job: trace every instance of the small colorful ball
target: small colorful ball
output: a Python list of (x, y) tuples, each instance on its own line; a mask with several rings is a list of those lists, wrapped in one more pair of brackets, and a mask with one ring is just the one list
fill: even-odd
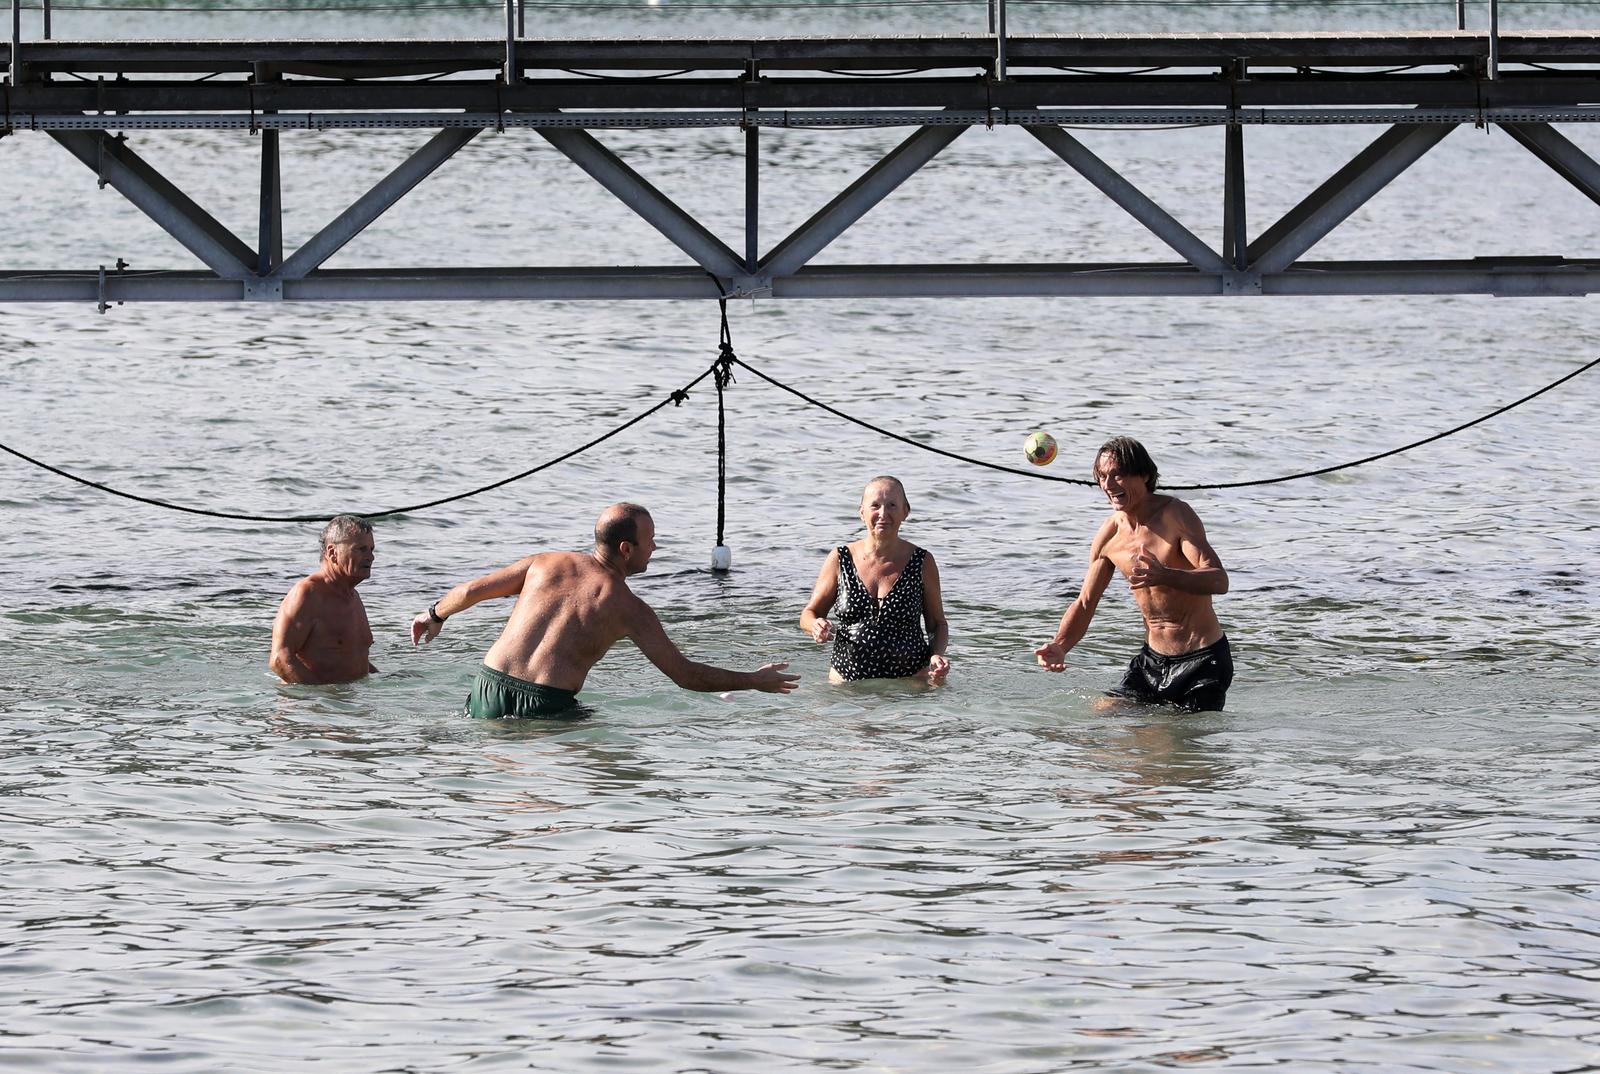
[(1057, 456), (1057, 443), (1051, 435), (1043, 431), (1035, 431), (1028, 436), (1025, 443), (1024, 449), (1027, 460), (1035, 465), (1042, 466), (1050, 464)]

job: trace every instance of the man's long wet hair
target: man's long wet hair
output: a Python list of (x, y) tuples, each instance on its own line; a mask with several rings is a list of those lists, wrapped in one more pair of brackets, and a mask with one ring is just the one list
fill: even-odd
[(597, 523), (594, 535), (596, 549), (607, 549), (620, 554), (620, 545), (625, 541), (638, 546), (638, 519), (650, 517), (649, 511), (642, 506), (630, 503), (619, 503), (607, 511)]
[(1148, 492), (1155, 493), (1158, 483), (1159, 471), (1151, 456), (1142, 444), (1131, 437), (1119, 436), (1106, 441), (1095, 455), (1093, 476), (1098, 484), (1100, 476), (1100, 459), (1109, 454), (1117, 468), (1126, 474), (1142, 476), (1146, 479)]
[(325, 555), (331, 546), (351, 541), (362, 535), (373, 533), (373, 526), (371, 522), (359, 516), (348, 514), (334, 516), (326, 525), (319, 536), (319, 547), (321, 554)]

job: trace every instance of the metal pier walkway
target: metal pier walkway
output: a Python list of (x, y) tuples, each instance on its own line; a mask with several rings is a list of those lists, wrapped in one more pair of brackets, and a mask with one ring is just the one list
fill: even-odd
[[(1370, 34), (1303, 33), (735, 39), (167, 42), (19, 41), (3, 50), (8, 76), (0, 87), (0, 136), (50, 138), (167, 231), (205, 267), (187, 271), (23, 270), (0, 261), (0, 302), (317, 301), (769, 297), (1422, 294), (1579, 295), (1600, 289), (1600, 259), (1533, 250), (1520, 257), (1340, 262), (1302, 260), (1319, 241), (1460, 125), (1495, 125), (1592, 200), (1600, 204), (1600, 165), (1556, 127), (1600, 120), (1600, 33), (1484, 33), (1447, 31)], [(344, 245), (485, 130), (531, 129), (683, 251), (680, 264), (611, 267), (325, 268)], [(819, 253), (972, 126), (1019, 126), (1174, 251), (1166, 263), (814, 264)], [(409, 129), (433, 132), (408, 158), (297, 249), (283, 249), (279, 143), (284, 130)], [(736, 251), (611, 152), (594, 130), (738, 127), (745, 155), (744, 248)], [(905, 139), (769, 250), (758, 249), (762, 136), (781, 128), (906, 127)], [(1223, 243), (1214, 249), (1068, 131), (1071, 126), (1216, 125)], [(229, 230), (139, 155), (123, 133), (228, 129), (259, 140), (259, 229), (254, 246)], [(1356, 124), (1379, 128), (1376, 138), (1285, 214), (1253, 233), (1248, 226), (1245, 132), (1255, 125)]]

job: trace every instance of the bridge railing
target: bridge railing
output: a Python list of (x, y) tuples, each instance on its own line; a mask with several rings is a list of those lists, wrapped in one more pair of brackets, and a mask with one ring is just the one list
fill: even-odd
[[(8, 78), (11, 86), (20, 83), (22, 72), (20, 57), (25, 10), (39, 11), (41, 39), (53, 39), (53, 14), (59, 8), (78, 11), (191, 12), (208, 9), (178, 4), (114, 4), (106, 1), (59, 4), (54, 0), (11, 0), (11, 46), (9, 50)], [(1005, 80), (1008, 72), (1008, 40), (1011, 30), (1009, 9), (1047, 5), (1116, 8), (1118, 0), (1008, 0), (970, 0), (987, 8), (987, 32), (995, 38), (994, 77)], [(503, 0), (503, 29), (506, 53), (504, 76), (507, 83), (516, 80), (518, 40), (527, 38), (527, 0)], [(398, 10), (394, 5), (329, 2), (284, 0), (278, 8), (243, 8), (236, 11), (374, 12)], [(1490, 79), (1497, 77), (1499, 65), (1500, 0), (1487, 0)], [(804, 4), (804, 0), (779, 0), (767, 6), (772, 10), (801, 6), (837, 10), (871, 7), (891, 0), (857, 0), (853, 2)], [(1214, 9), (1253, 6), (1249, 1), (1208, 3), (1204, 0), (1173, 0), (1172, 8), (1191, 6)], [(1440, 0), (1439, 7), (1453, 3), (1456, 29), (1467, 30), (1469, 19), (1468, 0)], [(676, 5), (681, 10), (703, 10), (715, 7), (760, 10), (764, 4), (735, 2), (719, 4), (691, 3)], [(479, 3), (465, 0), (455, 4), (426, 3), (428, 11), (450, 6), (458, 10), (496, 10), (493, 1)], [(674, 11), (674, 6), (654, 3), (639, 6), (639, 11)], [(962, 0), (922, 0), (931, 6), (958, 3)], [(1148, 3), (1148, 0), (1120, 0), (1124, 3)], [(411, 10), (423, 10), (423, 4), (411, 5)], [(215, 10), (227, 11), (219, 4)]]

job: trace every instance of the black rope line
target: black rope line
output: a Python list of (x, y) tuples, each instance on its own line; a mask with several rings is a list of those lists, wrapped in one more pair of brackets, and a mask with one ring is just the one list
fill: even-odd
[[(567, 460), (627, 430), (670, 404), (676, 407), (689, 398), (689, 390), (714, 373), (717, 367), (713, 364), (687, 384), (624, 423), (557, 457), (521, 472), (469, 491), (408, 506), (368, 512), (350, 512), (369, 519), (412, 513), (466, 499), (526, 478)], [(214, 518), (242, 521), (276, 523), (328, 522), (335, 514), (272, 516), (228, 512), (187, 506), (123, 491), (79, 476), (29, 456), (0, 442), (0, 450), (30, 464), (82, 485), (125, 499), (168, 510)]]
[[(1047, 474), (989, 462), (920, 442), (875, 425), (829, 405), (754, 368), (734, 353), (727, 316), (727, 294), (719, 297), (721, 320), (719, 355), (707, 369), (683, 386), (632, 418), (564, 454), (513, 475), (462, 493), (407, 506), (358, 513), (363, 517), (376, 518), (413, 513), (474, 497), (526, 478), (565, 461), (629, 429), (670, 404), (678, 407), (689, 398), (690, 391), (708, 376), (713, 377), (718, 397), (718, 545), (724, 545), (726, 464), (725, 389), (734, 382), (732, 367), (738, 366), (805, 403), (885, 437), (952, 460), (1000, 472), (1066, 484), (1095, 487), (1096, 481)], [(1316, 477), (1373, 463), (1450, 437), (1505, 413), (1551, 391), (1600, 365), (1598, 357), (1551, 382), (1476, 418), (1408, 444), (1346, 462), (1280, 476), (1242, 481), (1166, 486), (1175, 491), (1221, 490), (1265, 486)], [(0, 451), (68, 480), (120, 498), (176, 512), (228, 520), (274, 523), (327, 522), (332, 514), (276, 516), (229, 512), (188, 506), (128, 492), (90, 480), (34, 458), (1, 442)]]
[[(1320, 476), (1364, 465), (1412, 450), (1456, 434), (1504, 413), (1552, 390), (1599, 365), (1599, 357), (1550, 383), (1488, 413), (1444, 431), (1399, 447), (1358, 459), (1313, 470), (1266, 478), (1233, 482), (1163, 486), (1176, 491), (1218, 490), (1270, 485)], [(757, 377), (817, 408), (881, 435), (919, 449), (961, 462), (998, 471), (1041, 480), (1092, 487), (1096, 486), (1096, 481), (1064, 477), (997, 464), (959, 454), (902, 436), (837, 409), (769, 376), (734, 356), (732, 361)]]
[(1401, 446), (1362, 458), (1318, 469), (1272, 478), (1225, 483), (1172, 486), (1178, 490), (1203, 490), (1253, 487), (1319, 476), (1364, 465), (1397, 455), (1451, 436), (1496, 417), (1560, 386), (1600, 364), (1600, 358), (1596, 358), (1554, 381), (1492, 411), (1449, 429)]
[(732, 365), (739, 361), (733, 350), (727, 314), (727, 297), (724, 293), (719, 298), (721, 320), (719, 354), (712, 367), (717, 393), (718, 430), (717, 435), (718, 457), (717, 514), (716, 538), (718, 547), (725, 545), (724, 535), (726, 511), (726, 427), (724, 397), (726, 387), (734, 381)]

